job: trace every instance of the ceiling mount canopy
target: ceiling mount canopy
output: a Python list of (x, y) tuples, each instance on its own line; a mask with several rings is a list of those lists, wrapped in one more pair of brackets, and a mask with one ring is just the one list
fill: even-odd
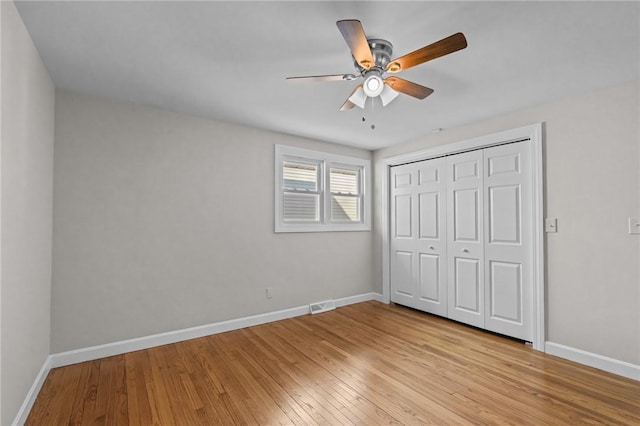
[(380, 98), (382, 105), (387, 106), (400, 92), (421, 100), (433, 93), (433, 89), (403, 79), (395, 76), (384, 77), (384, 73), (397, 73), (467, 47), (466, 37), (461, 33), (457, 33), (392, 60), (393, 46), (389, 41), (382, 39), (367, 39), (360, 21), (352, 19), (337, 21), (337, 26), (352, 54), (357, 74), (341, 74), (294, 77), (286, 77), (290, 81), (342, 81), (363, 78), (364, 82), (355, 87), (340, 109), (341, 111), (351, 109), (356, 106), (364, 109), (367, 98)]

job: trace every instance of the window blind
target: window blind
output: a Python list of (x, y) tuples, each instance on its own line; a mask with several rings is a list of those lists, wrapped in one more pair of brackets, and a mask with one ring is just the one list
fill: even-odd
[(290, 162), (283, 162), (283, 220), (286, 222), (317, 222), (320, 218), (320, 196), (318, 191), (319, 187), (319, 165), (313, 164)]
[(360, 170), (356, 169), (348, 169), (331, 167), (329, 174), (329, 184), (331, 195), (331, 221), (336, 222), (356, 222), (361, 220), (360, 205), (361, 207), (360, 186)]

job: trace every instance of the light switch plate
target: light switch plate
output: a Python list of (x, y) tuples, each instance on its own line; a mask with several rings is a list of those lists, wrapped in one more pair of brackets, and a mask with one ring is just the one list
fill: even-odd
[(640, 234), (640, 218), (636, 217), (630, 217), (629, 220), (629, 234)]
[(546, 218), (545, 221), (545, 232), (550, 233), (556, 233), (557, 231), (557, 218)]

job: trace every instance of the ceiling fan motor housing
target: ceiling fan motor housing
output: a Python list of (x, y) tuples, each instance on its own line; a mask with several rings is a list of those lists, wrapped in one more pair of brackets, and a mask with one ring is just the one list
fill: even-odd
[(354, 60), (354, 64), (359, 73), (364, 76), (365, 72), (374, 70), (378, 71), (379, 75), (385, 72), (387, 65), (390, 61), (393, 50), (393, 46), (389, 41), (381, 39), (367, 39), (374, 61), (375, 65), (367, 70), (367, 69), (363, 67)]

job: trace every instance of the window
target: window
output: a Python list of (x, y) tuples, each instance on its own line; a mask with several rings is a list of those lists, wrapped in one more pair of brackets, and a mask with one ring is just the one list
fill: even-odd
[(284, 222), (301, 222), (310, 223), (319, 222), (320, 218), (320, 163), (312, 164), (299, 161), (284, 161), (282, 167), (283, 215)]
[(331, 222), (361, 222), (361, 206), (362, 202), (360, 178), (361, 170), (338, 167), (331, 167), (329, 173), (329, 191), (331, 195)]
[(305, 232), (370, 230), (370, 201), (369, 197), (370, 161), (358, 158), (332, 154), (298, 148), (276, 145), (275, 152), (275, 186), (275, 232)]

